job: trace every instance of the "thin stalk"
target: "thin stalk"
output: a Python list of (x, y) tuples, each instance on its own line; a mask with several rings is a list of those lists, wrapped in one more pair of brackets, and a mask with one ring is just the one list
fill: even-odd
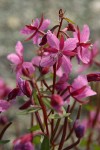
[[(65, 139), (67, 130), (68, 118), (69, 117), (65, 117), (64, 122), (63, 132), (62, 135), (61, 139), (58, 150), (62, 150), (62, 148), (64, 144)], [(70, 108), (70, 105), (68, 105), (68, 107), (66, 113), (68, 113)]]
[(4, 134), (7, 129), (12, 123), (13, 122), (9, 122), (4, 128), (1, 132), (0, 135), (0, 140), (1, 140)]
[(69, 150), (73, 148), (77, 145), (79, 144), (80, 140), (79, 138), (76, 142), (69, 146), (63, 149), (64, 150)]
[(53, 133), (51, 136), (51, 140), (50, 141), (52, 142), (55, 136), (59, 126), (61, 119), (58, 119), (55, 126)]

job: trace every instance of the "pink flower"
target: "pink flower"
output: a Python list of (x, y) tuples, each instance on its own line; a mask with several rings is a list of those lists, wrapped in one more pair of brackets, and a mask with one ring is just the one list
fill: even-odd
[(56, 62), (57, 64), (57, 69), (58, 69), (62, 66), (64, 70), (64, 72), (69, 73), (70, 73), (71, 69), (72, 69), (72, 65), (70, 60), (70, 56), (74, 56), (76, 53), (72, 51), (76, 48), (77, 40), (74, 38), (69, 38), (65, 41), (64, 42), (64, 37), (61, 37), (60, 42), (59, 40), (55, 35), (50, 32), (52, 31), (48, 31), (47, 36), (47, 41), (50, 47), (48, 48), (43, 49), (49, 53), (48, 55), (43, 57), (40, 64), (43, 67), (48, 67), (53, 66)]
[(98, 42), (95, 42), (93, 45), (92, 49), (90, 51), (90, 62), (89, 60), (88, 64), (81, 64), (83, 65), (79, 68), (78, 73), (80, 73), (84, 71), (90, 67), (94, 64), (96, 64), (95, 57), (96, 59), (96, 57), (99, 53), (98, 46)]
[(8, 101), (4, 100), (0, 100), (0, 112), (4, 112), (8, 110), (9, 109), (11, 105)]
[(28, 40), (32, 39), (34, 44), (39, 44), (41, 40), (40, 35), (41, 37), (42, 32), (47, 29), (50, 23), (50, 20), (42, 18), (44, 17), (42, 15), (41, 19), (36, 18), (36, 20), (30, 25), (28, 25), (21, 30), (22, 35), (23, 34), (27, 34), (25, 35), (33, 34), (26, 40)]
[(29, 71), (28, 72), (29, 76), (31, 76), (35, 70), (35, 69), (32, 64), (31, 62), (24, 62), (23, 53), (24, 49), (22, 43), (19, 41), (18, 41), (15, 48), (16, 53), (12, 53), (7, 56), (7, 59), (13, 63), (15, 65), (16, 75), (18, 78), (22, 73), (23, 68), (25, 71), (25, 69)]
[(84, 75), (80, 75), (75, 79), (74, 80), (74, 81), (71, 86), (70, 91), (71, 95), (78, 100), (80, 100), (87, 97), (92, 96), (96, 94), (96, 92), (94, 92), (88, 84), (87, 77)]
[(90, 31), (88, 26), (86, 25), (84, 25), (83, 30), (80, 32), (79, 28), (76, 29), (76, 32), (74, 32), (74, 39), (75, 37), (78, 41), (78, 45), (77, 49), (78, 57), (83, 63), (88, 64), (90, 60), (90, 56), (91, 56), (90, 52), (88, 48), (90, 45), (89, 41)]
[(13, 142), (14, 146), (14, 150), (34, 150), (34, 147), (32, 143), (31, 142), (33, 138), (33, 135), (29, 133), (30, 134), (27, 134), (17, 139)]

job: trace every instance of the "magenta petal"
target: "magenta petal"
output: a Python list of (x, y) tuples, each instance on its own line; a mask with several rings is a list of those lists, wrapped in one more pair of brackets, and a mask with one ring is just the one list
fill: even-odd
[(27, 69), (29, 73), (29, 74), (33, 74), (35, 70), (35, 69), (31, 62), (24, 62), (22, 66), (24, 68), (22, 69)]
[(18, 57), (19, 56), (14, 53), (12, 53), (8, 55), (7, 58), (7, 59), (13, 63), (13, 64), (17, 65), (21, 63), (21, 59)]
[(69, 74), (70, 73), (72, 69), (72, 65), (70, 59), (68, 57), (64, 56), (63, 55), (62, 65), (63, 69), (66, 74)]
[(47, 32), (47, 41), (48, 43), (51, 47), (59, 50), (59, 41), (57, 37), (53, 34), (52, 33), (50, 30)]
[(91, 54), (89, 50), (90, 49), (82, 48), (83, 49), (79, 48), (78, 51), (78, 55), (80, 59), (83, 63), (88, 64), (90, 62)]
[[(74, 81), (72, 85), (72, 87), (76, 90), (82, 88), (84, 86), (88, 85), (87, 77), (84, 75), (80, 75), (75, 79), (74, 80)], [(79, 83), (79, 84), (78, 85), (78, 83)]]
[(67, 50), (65, 51), (70, 50), (74, 50), (76, 47), (77, 42), (78, 42), (76, 38), (68, 38), (64, 43), (64, 47), (63, 49), (64, 51)]
[(24, 49), (22, 43), (19, 41), (18, 41), (15, 48), (16, 49), (16, 53), (20, 56), (21, 56), (22, 58)]
[(40, 66), (41, 57), (40, 56), (36, 56), (31, 60), (33, 61), (31, 61), (34, 66)]
[(48, 67), (53, 66), (56, 62), (57, 60), (54, 54), (50, 55), (42, 57), (40, 64), (41, 67)]
[(88, 25), (84, 25), (83, 29), (80, 35), (80, 41), (83, 42), (87, 42), (89, 38), (90, 34), (90, 31)]
[(10, 103), (5, 100), (0, 100), (0, 112), (4, 112), (9, 109), (9, 107), (12, 105)]
[(21, 29), (20, 33), (23, 34), (27, 35), (33, 33), (33, 31), (28, 28), (25, 26), (25, 27)]
[(40, 26), (40, 29), (43, 30), (47, 29), (50, 23), (50, 20), (46, 19), (43, 21), (41, 28)]
[(76, 96), (74, 96), (78, 99), (86, 98), (87, 97), (91, 96), (96, 95), (96, 91), (95, 93), (91, 88), (92, 87), (87, 86), (83, 92)]

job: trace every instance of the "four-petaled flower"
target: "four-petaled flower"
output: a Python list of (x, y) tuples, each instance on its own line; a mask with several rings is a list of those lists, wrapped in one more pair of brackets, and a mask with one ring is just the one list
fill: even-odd
[(32, 39), (34, 44), (39, 44), (41, 40), (40, 36), (42, 35), (40, 34), (44, 34), (42, 32), (47, 29), (50, 23), (50, 20), (42, 18), (44, 17), (42, 15), (41, 19), (36, 18), (36, 20), (30, 25), (25, 26), (21, 31), (22, 34), (28, 35), (33, 34), (26, 40), (28, 40)]
[(42, 67), (46, 67), (49, 66), (47, 67), (53, 66), (56, 62), (57, 64), (57, 68), (58, 70), (61, 66), (64, 70), (64, 73), (65, 71), (68, 75), (72, 69), (72, 65), (70, 59), (70, 57), (76, 55), (76, 53), (72, 51), (76, 48), (77, 43), (77, 39), (75, 38), (69, 38), (65, 41), (64, 42), (64, 37), (62, 36), (59, 42), (59, 39), (50, 31), (48, 31), (47, 36), (47, 41), (50, 47), (49, 48), (45, 48), (44, 51), (47, 51), (49, 54), (47, 56), (43, 56), (43, 57), (40, 64)]

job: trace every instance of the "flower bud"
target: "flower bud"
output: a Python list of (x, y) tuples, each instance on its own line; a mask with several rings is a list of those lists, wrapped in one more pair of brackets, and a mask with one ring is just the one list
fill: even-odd
[(88, 82), (95, 81), (100, 81), (100, 72), (98, 73), (96, 73), (88, 74), (87, 77)]
[(79, 120), (76, 120), (74, 126), (74, 130), (77, 138), (82, 138), (84, 135), (85, 130), (85, 126), (79, 123)]
[(8, 118), (5, 116), (0, 116), (0, 125), (6, 125), (4, 124), (8, 123)]
[(44, 67), (43, 69), (42, 67), (41, 73), (44, 75), (48, 73), (49, 71), (49, 67)]
[(53, 94), (51, 98), (51, 105), (56, 111), (61, 112), (62, 112), (61, 109), (62, 105), (63, 107), (64, 102), (61, 96), (57, 95), (58, 94)]
[(15, 96), (17, 96), (19, 92), (19, 88), (14, 88), (8, 95), (8, 100), (12, 100), (13, 99), (17, 97)]

